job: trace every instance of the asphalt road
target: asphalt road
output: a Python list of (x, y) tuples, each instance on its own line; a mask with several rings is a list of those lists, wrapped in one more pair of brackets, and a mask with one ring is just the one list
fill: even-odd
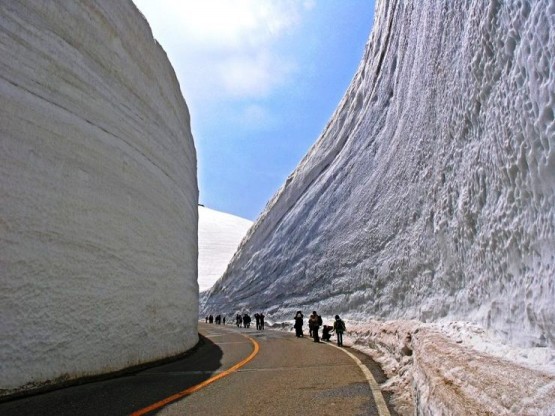
[[(175, 361), (116, 378), (69, 387), (30, 397), (0, 403), (0, 415), (7, 416), (52, 415), (128, 415), (132, 414), (191, 415), (281, 415), (380, 415), (368, 380), (352, 357), (340, 350), (324, 343), (315, 343), (307, 338), (296, 338), (293, 333), (272, 330), (260, 331), (199, 323), (201, 342), (191, 353)], [(344, 348), (363, 362), (379, 383), (385, 380), (380, 368), (368, 357), (349, 348)], [(389, 406), (391, 414), (395, 414)]]

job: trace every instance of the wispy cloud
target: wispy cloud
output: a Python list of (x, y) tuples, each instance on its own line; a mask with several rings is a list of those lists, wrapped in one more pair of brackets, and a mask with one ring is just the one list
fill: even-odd
[(134, 0), (138, 7), (147, 15), (157, 37), (170, 56), (187, 99), (193, 106), (210, 105), (222, 100), (257, 99), (266, 97), (293, 77), (297, 66), (293, 57), (288, 55), (279, 45), (279, 41), (302, 22), (303, 13), (315, 6), (311, 0), (303, 3), (293, 0), (280, 1), (268, 0), (205, 0), (201, 1), (165, 0)]
[(218, 68), (219, 73), (217, 75), (226, 94), (234, 98), (262, 98), (268, 96), (273, 91), (281, 85), (287, 82), (288, 78), (293, 74), (296, 68), (293, 61), (271, 53), (266, 51), (238, 55), (237, 54), (229, 57), (219, 63)]

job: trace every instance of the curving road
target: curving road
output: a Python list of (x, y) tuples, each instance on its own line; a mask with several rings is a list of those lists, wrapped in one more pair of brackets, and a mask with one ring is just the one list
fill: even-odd
[(368, 378), (381, 382), (386, 381), (380, 368), (368, 357), (349, 348), (342, 349), (323, 343), (314, 343), (309, 338), (298, 339), (291, 333), (270, 330), (262, 331), (199, 323), (201, 341), (195, 350), (178, 360), (116, 378), (70, 387), (31, 397), (0, 403), (0, 414), (8, 416), (53, 415), (204, 415), (319, 415), (395, 415), (391, 408), (388, 409), (379, 390)]
[[(248, 337), (254, 339), (260, 348), (255, 357), (241, 368), (192, 394), (167, 405), (160, 411), (160, 415), (336, 415), (387, 415), (395, 413), (386, 407), (379, 412), (367, 377), (353, 358), (338, 348), (322, 343), (314, 343), (309, 338), (299, 339), (292, 334), (280, 331), (258, 331), (201, 324), (200, 331), (226, 353), (229, 347), (243, 351), (244, 357), (254, 349)], [(380, 368), (366, 356), (350, 349), (345, 349), (372, 370), (374, 377), (384, 381)]]

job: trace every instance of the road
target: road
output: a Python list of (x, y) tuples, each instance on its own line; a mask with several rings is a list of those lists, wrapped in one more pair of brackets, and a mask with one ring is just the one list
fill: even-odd
[(0, 403), (0, 414), (6, 416), (52, 415), (153, 415), (281, 415), (379, 415), (395, 414), (391, 408), (387, 409), (382, 402), (383, 398), (377, 389), (373, 393), (367, 377), (355, 360), (360, 360), (379, 383), (385, 380), (380, 368), (368, 357), (349, 348), (340, 349), (324, 343), (315, 343), (307, 338), (297, 338), (291, 333), (270, 330), (260, 331), (199, 323), (201, 341), (192, 353), (174, 362), (143, 370), (117, 378), (74, 386), (26, 398)]

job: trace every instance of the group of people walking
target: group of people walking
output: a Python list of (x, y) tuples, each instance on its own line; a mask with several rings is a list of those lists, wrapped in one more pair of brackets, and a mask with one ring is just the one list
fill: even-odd
[(210, 315), (205, 318), (206, 323), (210, 323), (210, 324), (214, 323), (219, 325), (220, 324), (226, 325), (226, 320), (225, 316), (218, 315), (215, 317), (212, 315)]
[[(345, 322), (341, 320), (339, 315), (335, 315), (335, 319), (332, 325), (323, 325), (323, 321), (320, 315), (314, 310), (308, 319), (309, 336), (313, 338), (314, 342), (327, 341), (331, 340), (332, 333), (335, 333), (338, 346), (343, 346), (343, 334), (346, 330)], [(297, 337), (304, 337), (303, 331), (304, 317), (302, 311), (298, 311), (294, 318), (294, 328)], [(241, 314), (237, 314), (235, 318), (236, 327), (250, 328), (252, 319), (248, 313)], [(255, 313), (254, 316), (257, 330), (264, 330), (265, 320), (265, 315), (262, 313)], [(218, 315), (214, 318), (212, 314), (206, 317), (206, 323), (226, 324), (226, 320), (225, 316)], [(319, 332), (320, 327), (322, 327), (322, 335), (320, 339)]]
[[(250, 326), (252, 319), (249, 314), (246, 313), (242, 315), (237, 313), (235, 320), (237, 327), (251, 328)], [(206, 323), (214, 324), (226, 324), (226, 318), (224, 314), (224, 316), (218, 315), (215, 317), (211, 314), (205, 317)], [(265, 315), (262, 313), (255, 313), (254, 316), (257, 330), (264, 330), (265, 322)]]
[[(345, 322), (341, 320), (339, 315), (335, 315), (333, 326), (329, 325), (324, 325), (321, 316), (314, 310), (308, 319), (309, 334), (315, 342), (320, 342), (319, 332), (319, 328), (323, 326), (321, 339), (324, 341), (330, 341), (332, 332), (335, 332), (337, 339), (337, 346), (343, 346), (343, 334), (346, 330)], [(301, 311), (298, 311), (294, 318), (294, 327), (297, 337), (304, 337), (303, 330), (304, 320), (304, 316)]]
[[(236, 317), (236, 326), (239, 327), (243, 326), (245, 328), (250, 328), (250, 324), (253, 319), (246, 313), (242, 315), (237, 313)], [(256, 324), (256, 330), (264, 330), (265, 319), (265, 315), (262, 313), (255, 313), (254, 316)]]

